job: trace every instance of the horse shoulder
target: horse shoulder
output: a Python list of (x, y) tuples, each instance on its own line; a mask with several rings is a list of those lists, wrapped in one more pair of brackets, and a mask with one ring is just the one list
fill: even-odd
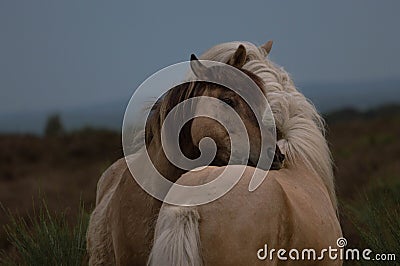
[(89, 256), (89, 265), (102, 265), (115, 264), (115, 260), (113, 247), (113, 243), (111, 235), (110, 224), (109, 209), (110, 201), (117, 186), (127, 166), (124, 158), (117, 161), (108, 168), (102, 175), (99, 180), (97, 185), (96, 202), (96, 206), (91, 215), (87, 232), (87, 248)]
[(154, 233), (154, 227), (159, 209), (161, 206), (161, 202), (155, 199), (142, 189), (134, 179), (127, 166), (118, 179), (118, 181), (113, 188), (113, 192), (108, 201), (106, 215), (108, 219), (110, 234), (112, 238), (114, 255), (118, 265), (145, 265), (148, 256), (150, 252)]
[(96, 200), (96, 204), (97, 206), (101, 202), (105, 195), (109, 194), (112, 190), (113, 191), (120, 180), (122, 176), (122, 175), (127, 168), (127, 166), (125, 158), (120, 158), (120, 159), (113, 163), (101, 176), (97, 184)]
[(147, 195), (137, 184), (134, 180), (129, 170), (127, 163), (136, 158), (135, 156), (125, 158), (121, 158), (111, 165), (102, 175), (99, 180), (97, 185), (96, 206), (91, 215), (87, 235), (87, 247), (90, 258), (90, 265), (107, 264), (123, 264), (139, 253), (132, 250), (132, 246), (138, 243), (143, 243), (144, 234), (137, 227), (142, 227), (140, 219), (141, 219), (142, 203), (148, 200)]

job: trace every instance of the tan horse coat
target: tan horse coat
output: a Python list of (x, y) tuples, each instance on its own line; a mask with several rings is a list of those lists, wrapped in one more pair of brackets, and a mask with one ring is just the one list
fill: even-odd
[[(160, 212), (160, 216), (156, 230), (156, 241), (152, 252), (151, 265), (204, 265), (196, 260), (196, 255), (185, 253), (185, 246), (192, 250), (197, 250), (201, 251), (200, 257), (205, 265), (341, 265), (342, 261), (329, 261), (327, 253), (324, 261), (278, 261), (275, 252), (273, 261), (268, 260), (262, 261), (257, 258), (257, 251), (267, 243), (269, 250), (283, 248), (288, 251), (293, 248), (301, 249), (314, 248), (318, 252), (322, 249), (330, 247), (337, 248), (336, 241), (342, 235), (340, 225), (330, 199), (328, 192), (321, 179), (314, 174), (301, 168), (285, 169), (269, 172), (267, 177), (261, 186), (254, 192), (249, 192), (248, 187), (253, 168), (247, 167), (243, 177), (235, 187), (220, 199), (205, 205), (194, 207), (178, 207), (164, 204)], [(190, 172), (179, 178), (178, 183), (188, 185), (196, 185), (210, 181), (219, 175), (225, 167), (209, 167), (199, 172)], [(188, 230), (180, 238), (173, 232), (180, 232), (178, 227), (187, 228), (193, 228), (197, 223), (199, 232)], [(244, 167), (242, 166), (226, 166), (230, 167)], [(159, 236), (167, 232), (163, 237)], [(197, 238), (197, 242), (192, 240)], [(180, 248), (179, 243), (183, 243)]]
[[(132, 177), (123, 159), (117, 162), (106, 171), (98, 182), (96, 206), (90, 220), (87, 237), (87, 247), (90, 258), (90, 265), (115, 263), (122, 265), (130, 264), (143, 265), (146, 261), (151, 248), (155, 224), (161, 203), (150, 196), (139, 187)], [(155, 168), (170, 181), (175, 182), (185, 171), (169, 162), (163, 151), (161, 143), (161, 131), (160, 127), (163, 123), (166, 113), (177, 104), (192, 95), (201, 92), (208, 96), (224, 98), (228, 91), (224, 88), (216, 86), (210, 87), (204, 87), (204, 91), (200, 90), (196, 91), (194, 86), (178, 86), (171, 89), (159, 104), (155, 106), (154, 113), (147, 125), (146, 130), (148, 144), (146, 148)], [(228, 149), (230, 142), (219, 124), (214, 121), (206, 125), (202, 117), (193, 119), (192, 125), (200, 119), (199, 125), (194, 133), (184, 135), (186, 142), (182, 141), (184, 153), (195, 157), (197, 150), (197, 141), (206, 136), (219, 140), (221, 154), (217, 154), (218, 164), (224, 165), (228, 163)], [(258, 125), (246, 106), (242, 103), (239, 108), (242, 120), (246, 125), (246, 130), (252, 134), (251, 145), (254, 151), (250, 153), (253, 163), (258, 160), (259, 153), (257, 151), (260, 145), (260, 134), (257, 134)], [(150, 177), (153, 172), (145, 159), (146, 153), (142, 151), (130, 156), (130, 160), (135, 160), (135, 169), (142, 172), (143, 176)], [(236, 53), (230, 57), (231, 64), (239, 69), (245, 63), (246, 55), (244, 46), (239, 46)], [(242, 72), (254, 80), (262, 92), (262, 81), (250, 72), (243, 70)], [(198, 66), (191, 69), (201, 73), (208, 68)], [(208, 135), (212, 133), (219, 132), (218, 134)], [(219, 70), (214, 67), (213, 71)], [(191, 61), (196, 62), (197, 58)], [(232, 78), (237, 77), (231, 74)], [(152, 182), (148, 177), (148, 182)]]
[(108, 170), (104, 172), (98, 183), (96, 203), (96, 207), (91, 216), (87, 236), (87, 248), (90, 258), (89, 265), (145, 265), (151, 248), (154, 232), (154, 228), (161, 202), (155, 199), (139, 187), (133, 178), (127, 166), (125, 159), (123, 158), (113, 164)]
[[(247, 191), (249, 176), (245, 176), (233, 190), (217, 201), (195, 208), (164, 207), (159, 219), (157, 235), (162, 234), (164, 230), (181, 224), (175, 222), (179, 214), (185, 223), (190, 220), (191, 225), (192, 241), (182, 241), (190, 246), (188, 251), (194, 265), (201, 265), (200, 252), (206, 265), (252, 265), (259, 262), (255, 253), (267, 243), (270, 248), (310, 246), (316, 248), (330, 246), (335, 247), (336, 238), (341, 235), (339, 224), (335, 214), (336, 204), (330, 153), (324, 137), (323, 121), (315, 109), (295, 87), (287, 73), (264, 58), (265, 54), (261, 54), (259, 48), (247, 42), (248, 60), (246, 69), (260, 76), (263, 80), (267, 89), (267, 96), (275, 117), (277, 128), (282, 132), (281, 141), (288, 169), (271, 172), (260, 188), (251, 193)], [(91, 217), (88, 232), (88, 249), (91, 265), (145, 265), (151, 249), (155, 223), (161, 203), (142, 190), (133, 179), (123, 158), (108, 169), (103, 175), (98, 184), (96, 208)], [(155, 265), (190, 265), (179, 253), (174, 263), (163, 263), (174, 256), (173, 252), (163, 256), (164, 249), (175, 247), (156, 240), (151, 263)], [(219, 45), (209, 50), (202, 58), (226, 63), (238, 47), (239, 43), (228, 43)], [(222, 168), (209, 167), (202, 172), (185, 174), (179, 182), (198, 182), (214, 178)], [(262, 265), (268, 265), (268, 261), (264, 261)], [(302, 167), (297, 166), (300, 160)], [(197, 249), (199, 254), (193, 254)], [(229, 249), (229, 254), (224, 251)]]

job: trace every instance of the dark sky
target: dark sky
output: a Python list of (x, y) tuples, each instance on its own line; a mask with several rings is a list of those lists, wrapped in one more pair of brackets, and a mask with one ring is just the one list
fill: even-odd
[(271, 58), (290, 72), (296, 82), (301, 84), (321, 82), (352, 82), (389, 79), (400, 79), (400, 30), (400, 1), (355, 0), (327, 1), (171, 1), (132, 1), (74, 0), (56, 1), (28, 0), (24, 1), (4, 0), (0, 2), (0, 113), (19, 111), (55, 110), (118, 100), (129, 97), (135, 88), (151, 74), (165, 66), (188, 59), (192, 52), (199, 54), (215, 44), (235, 40), (246, 40), (260, 44), (270, 39), (275, 40)]

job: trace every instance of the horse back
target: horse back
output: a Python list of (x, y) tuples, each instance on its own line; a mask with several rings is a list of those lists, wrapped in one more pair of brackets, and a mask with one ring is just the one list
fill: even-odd
[[(314, 248), (318, 252), (330, 246), (336, 249), (336, 241), (342, 234), (335, 210), (329, 197), (328, 192), (320, 178), (311, 172), (300, 169), (284, 169), (277, 171), (270, 171), (266, 179), (258, 189), (252, 192), (248, 192), (248, 185), (252, 175), (252, 167), (247, 167), (246, 171), (235, 187), (222, 197), (208, 204), (192, 207), (198, 211), (200, 218), (199, 228), (204, 264), (209, 265), (281, 265), (275, 256), (272, 261), (262, 261), (257, 258), (257, 251), (267, 244), (269, 249), (300, 249)], [(224, 167), (211, 167), (195, 173), (191, 172), (184, 175), (177, 181), (186, 185), (196, 185), (208, 182), (215, 178), (223, 171)], [(330, 261), (324, 260), (318, 262), (317, 265), (341, 265), (340, 261)], [(164, 204), (164, 208), (168, 211), (169, 205)], [(287, 260), (285, 265), (292, 265)]]

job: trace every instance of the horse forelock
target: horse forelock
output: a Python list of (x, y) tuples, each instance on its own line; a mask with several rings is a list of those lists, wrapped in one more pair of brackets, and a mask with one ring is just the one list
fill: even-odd
[(155, 138), (159, 140), (161, 136), (161, 129), (164, 122), (167, 116), (172, 109), (180, 103), (196, 95), (196, 91), (197, 85), (193, 82), (186, 82), (176, 86), (172, 88), (158, 99), (156, 103), (152, 107), (150, 114), (146, 122), (145, 135), (146, 141), (146, 145), (149, 145), (151, 141)]
[(229, 42), (217, 45), (206, 51), (200, 58), (204, 60), (211, 60), (226, 63), (232, 56), (241, 43), (245, 46), (247, 53), (247, 57), (246, 62), (243, 68), (253, 73), (262, 79), (265, 90), (265, 94), (268, 100), (273, 113), (278, 131), (282, 134), (282, 139), (278, 142), (286, 156), (286, 164), (290, 167), (304, 165), (318, 175), (324, 183), (329, 193), (333, 206), (337, 211), (337, 202), (335, 193), (331, 154), (325, 136), (325, 123), (313, 104), (302, 94), (298, 91), (288, 73), (283, 69), (265, 57), (265, 53), (259, 48), (253, 44), (248, 42)]

